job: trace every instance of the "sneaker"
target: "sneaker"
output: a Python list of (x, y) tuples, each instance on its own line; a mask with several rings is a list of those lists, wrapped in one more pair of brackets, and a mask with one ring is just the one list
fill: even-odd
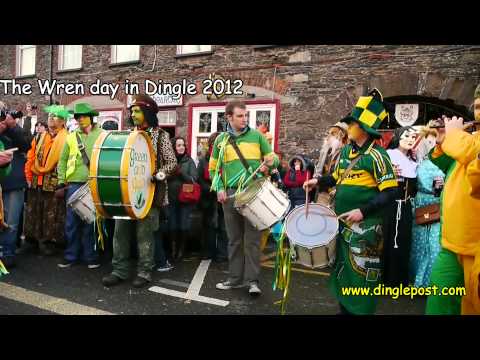
[(226, 281), (219, 283), (216, 284), (216, 288), (220, 290), (227, 290), (241, 288), (245, 286), (242, 284), (234, 284), (227, 280), (228, 281)]
[(74, 265), (75, 263), (76, 262), (65, 260), (60, 263), (56, 265), (60, 268), (68, 268)]
[(166, 272), (170, 271), (174, 269), (174, 266), (170, 264), (171, 263), (167, 261), (165, 265), (163, 266), (158, 267), (157, 270), (159, 272)]
[(257, 283), (253, 282), (252, 282), (249, 287), (249, 294), (252, 296), (258, 296), (262, 293), (261, 292), (260, 288), (259, 288)]
[(100, 267), (101, 265), (98, 263), (92, 263), (87, 265), (88, 269), (95, 269)]

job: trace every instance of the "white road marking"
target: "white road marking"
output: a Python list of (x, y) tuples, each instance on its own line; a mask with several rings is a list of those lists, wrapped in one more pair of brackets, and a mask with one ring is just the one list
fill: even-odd
[(228, 305), (229, 301), (222, 300), (208, 297), (200, 296), (199, 293), (204, 281), (209, 266), (212, 260), (202, 260), (188, 288), (187, 292), (181, 292), (161, 287), (155, 286), (149, 288), (148, 290), (154, 292), (183, 299), (196, 301), (224, 307)]
[(63, 315), (115, 315), (109, 312), (76, 303), (63, 299), (29, 290), (5, 283), (0, 283), (0, 296), (14, 301), (19, 302), (36, 307), (40, 309)]
[(194, 276), (187, 291), (187, 296), (191, 297), (199, 295), (200, 290), (203, 283), (209, 266), (211, 262), (211, 260), (202, 260), (199, 266), (196, 271)]
[(158, 281), (162, 283), (164, 283), (170, 285), (186, 288), (188, 289), (188, 288), (190, 284), (185, 282), (183, 282), (167, 279), (162, 279)]

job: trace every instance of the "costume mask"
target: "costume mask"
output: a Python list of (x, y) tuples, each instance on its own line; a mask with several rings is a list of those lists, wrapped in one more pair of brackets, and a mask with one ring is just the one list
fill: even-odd
[(133, 122), (135, 126), (140, 126), (144, 123), (145, 119), (144, 113), (143, 112), (139, 106), (133, 106), (131, 109), (131, 115)]
[(415, 143), (417, 138), (417, 134), (418, 133), (413, 130), (409, 129), (402, 133), (399, 143), (399, 147), (405, 150), (411, 150), (413, 147)]

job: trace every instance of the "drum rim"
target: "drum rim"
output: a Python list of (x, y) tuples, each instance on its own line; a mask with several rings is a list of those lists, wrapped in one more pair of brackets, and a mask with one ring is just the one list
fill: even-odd
[(97, 175), (98, 177), (98, 165), (101, 151), (101, 147), (107, 138), (110, 134), (110, 132), (102, 132), (98, 139), (96, 141), (93, 148), (91, 163), (89, 171), (90, 178), (89, 183), (91, 192), (95, 207), (99, 215), (100, 215), (106, 218), (111, 216), (106, 210), (101, 202), (98, 186)]
[[(124, 205), (131, 204), (129, 191), (128, 190), (128, 175), (130, 154), (134, 143), (138, 136), (142, 136), (146, 141), (150, 154), (155, 154), (151, 140), (146, 131), (134, 129), (128, 136), (125, 145), (128, 149), (122, 152), (120, 171), (120, 187), (124, 206), (126, 213), (134, 219), (142, 219), (146, 217), (150, 210), (153, 202), (155, 190), (155, 184), (149, 182), (149, 187), (151, 190), (148, 195), (146, 205), (143, 212), (138, 216), (134, 214), (132, 207)], [(155, 156), (150, 156), (151, 170), (152, 172), (151, 177), (156, 170), (156, 160)]]
[[(288, 230), (289, 218), (293, 218), (294, 214), (298, 212), (302, 209), (306, 207), (305, 206), (304, 204), (299, 206), (294, 209), (286, 216), (285, 221), (285, 230), (286, 234), (289, 239), (294, 245), (303, 247), (311, 250), (315, 248), (320, 247), (328, 246), (329, 243), (333, 240), (334, 240), (338, 233), (339, 227), (339, 222), (337, 218), (336, 221), (336, 231), (335, 233), (326, 244), (311, 247), (295, 240), (288, 234)], [(309, 208), (319, 206), (326, 209), (334, 215), (336, 216), (336, 213), (329, 207), (322, 204), (314, 203), (309, 203)]]
[[(264, 183), (269, 180), (265, 177), (261, 177), (261, 178), (256, 179), (248, 186), (243, 191), (236, 195), (235, 196), (234, 206), (235, 208), (239, 208), (247, 206), (251, 204), (251, 203), (264, 188)], [(237, 196), (239, 196), (247, 191), (248, 188), (256, 183), (260, 183), (261, 182), (262, 184), (257, 191), (253, 194), (252, 198), (243, 204), (239, 205), (238, 204)]]

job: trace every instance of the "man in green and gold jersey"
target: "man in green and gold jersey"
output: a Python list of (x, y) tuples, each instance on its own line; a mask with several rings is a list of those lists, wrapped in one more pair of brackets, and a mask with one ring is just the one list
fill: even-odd
[[(209, 163), (209, 169), (212, 180), (212, 189), (217, 192), (217, 199), (223, 206), (226, 229), (229, 240), (228, 248), (229, 266), (229, 279), (217, 284), (216, 289), (224, 290), (248, 286), (250, 295), (256, 296), (262, 293), (259, 287), (260, 259), (260, 245), (262, 232), (253, 227), (248, 220), (241, 215), (234, 207), (234, 200), (231, 196), (236, 192), (242, 180), (261, 165), (263, 158), (266, 166), (272, 169), (278, 166), (279, 162), (266, 138), (260, 132), (249, 127), (248, 122), (246, 106), (244, 102), (237, 100), (233, 100), (227, 104), (225, 112), (228, 120), (227, 132), (220, 134), (215, 141)], [(236, 143), (248, 166), (248, 172), (229, 140)]]
[(388, 115), (382, 102), (382, 96), (375, 88), (369, 95), (360, 97), (351, 114), (341, 121), (347, 123), (350, 142), (342, 150), (339, 161), (332, 175), (314, 178), (304, 184), (305, 189), (319, 185), (320, 190), (336, 186), (335, 211), (339, 216), (340, 222), (335, 265), (330, 277), (329, 288), (339, 302), (342, 314), (373, 314), (376, 308), (377, 296), (354, 296), (343, 293), (350, 288), (370, 288), (370, 293), (381, 282), (382, 267), (381, 256), (383, 244), (382, 229), (382, 210), (396, 197), (397, 181), (389, 157), (385, 150), (374, 142), (382, 136), (377, 130), (381, 123)]

